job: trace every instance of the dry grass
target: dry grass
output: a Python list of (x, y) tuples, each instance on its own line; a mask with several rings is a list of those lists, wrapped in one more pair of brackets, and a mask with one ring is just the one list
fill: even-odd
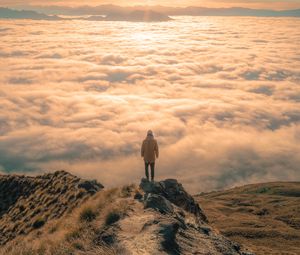
[(97, 213), (94, 208), (90, 207), (86, 207), (80, 212), (80, 216), (79, 217), (81, 222), (90, 222), (97, 218)]
[(1, 176), (0, 181), (0, 246), (12, 240), (17, 236), (21, 234), (29, 235), (30, 232), (37, 229), (41, 229), (46, 222), (58, 219), (72, 211), (72, 209), (80, 204), (90, 197), (92, 193), (87, 189), (99, 190), (102, 186), (96, 183), (91, 183), (90, 187), (86, 188), (79, 188), (79, 185), (84, 181), (79, 178), (63, 171), (57, 171), (57, 172), (35, 177), (9, 175)]
[(114, 246), (110, 247), (103, 244), (97, 244), (93, 242), (100, 229), (112, 224), (126, 215), (128, 208), (128, 204), (120, 198), (129, 197), (134, 189), (132, 185), (121, 188), (116, 188), (107, 190), (103, 190), (87, 200), (81, 206), (59, 219), (50, 221), (43, 226), (38, 222), (38, 230), (33, 231), (27, 235), (21, 235), (0, 249), (0, 255), (59, 255), (82, 254), (103, 254), (107, 255), (112, 254), (120, 254), (119, 248)]
[(213, 192), (197, 196), (196, 199), (201, 205), (209, 219), (212, 225), (219, 229), (222, 234), (252, 249), (258, 255), (277, 255), (281, 254), (292, 255), (300, 254), (300, 183), (294, 182), (289, 183), (285, 182), (276, 182), (278, 183), (257, 184), (249, 185), (242, 187), (238, 187), (227, 191)]

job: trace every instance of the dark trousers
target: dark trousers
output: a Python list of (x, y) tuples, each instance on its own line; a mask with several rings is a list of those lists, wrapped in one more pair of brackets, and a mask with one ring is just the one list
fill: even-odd
[(153, 162), (154, 163), (145, 162), (145, 172), (147, 179), (148, 180), (149, 180), (149, 176), (148, 167), (150, 164), (151, 172), (151, 179), (153, 182), (154, 178), (154, 171), (155, 163)]

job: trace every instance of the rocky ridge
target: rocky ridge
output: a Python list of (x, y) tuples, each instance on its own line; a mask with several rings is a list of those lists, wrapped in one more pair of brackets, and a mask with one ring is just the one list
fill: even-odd
[[(124, 219), (119, 222), (120, 230), (116, 237), (125, 248), (131, 252), (130, 254), (210, 254), (214, 255), (219, 254), (236, 255), (234, 254), (247, 255), (254, 254), (249, 251), (245, 250), (237, 243), (231, 241), (223, 236), (215, 229), (210, 226), (206, 216), (203, 211), (193, 197), (186, 192), (181, 184), (174, 179), (169, 179), (158, 182), (150, 182), (142, 178), (140, 185), (140, 192), (137, 192), (134, 197), (139, 203), (135, 205), (135, 209)], [(130, 227), (131, 233), (124, 235), (122, 232), (131, 221)], [(147, 244), (142, 247), (135, 245), (141, 243), (145, 244), (145, 239)], [(142, 215), (143, 221), (139, 220)]]
[(207, 255), (254, 255), (251, 251), (247, 250), (239, 244), (226, 238), (215, 228), (211, 226), (205, 213), (193, 197), (189, 194), (176, 179), (168, 179), (157, 182), (152, 182), (142, 179), (140, 184), (102, 190), (103, 186), (95, 181), (86, 181), (62, 171), (35, 177), (15, 176), (0, 176), (0, 242), (0, 254), (10, 255), (41, 254), (75, 254), (106, 255), (113, 254), (136, 255), (192, 254)]

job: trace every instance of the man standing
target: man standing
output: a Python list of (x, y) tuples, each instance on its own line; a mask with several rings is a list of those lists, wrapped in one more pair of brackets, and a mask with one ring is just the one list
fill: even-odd
[(151, 172), (151, 181), (155, 180), (154, 179), (154, 175), (155, 159), (158, 158), (159, 154), (158, 144), (156, 140), (154, 137), (153, 133), (150, 129), (147, 133), (147, 137), (144, 140), (142, 144), (141, 151), (141, 155), (144, 159), (145, 167), (145, 173), (148, 181), (149, 179), (149, 175), (148, 168), (150, 164)]

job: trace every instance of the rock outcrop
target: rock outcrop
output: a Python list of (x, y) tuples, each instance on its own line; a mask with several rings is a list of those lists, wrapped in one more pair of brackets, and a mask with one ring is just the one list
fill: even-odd
[(11, 175), (0, 175), (0, 245), (1, 245), (21, 234), (27, 234), (32, 230), (42, 227), (48, 220), (60, 218), (66, 212), (75, 207), (87, 198), (103, 188), (101, 184), (95, 181), (89, 181), (81, 179), (64, 171), (58, 171), (56, 172), (34, 177)]
[(197, 220), (200, 220), (200, 222), (207, 222), (207, 218), (203, 211), (198, 204), (190, 194), (188, 194), (180, 183), (178, 183), (176, 179), (167, 179), (163, 181), (157, 182), (150, 182), (146, 180), (148, 179), (143, 178), (140, 183), (140, 187), (145, 193), (145, 201), (147, 205), (149, 199), (155, 194), (161, 196), (165, 198), (172, 203), (181, 208), (195, 215)]
[(115, 223), (110, 230), (115, 228), (114, 237), (114, 242), (121, 246), (123, 250), (129, 254), (181, 254), (188, 255), (192, 254), (231, 255), (254, 255), (251, 252), (246, 250), (237, 243), (231, 241), (220, 234), (219, 231), (211, 227), (208, 223), (206, 215), (191, 195), (187, 193), (181, 184), (174, 179), (169, 179), (158, 182), (150, 182), (143, 178), (139, 186), (140, 188), (133, 196), (135, 203), (128, 198), (128, 202), (131, 206), (129, 212), (126, 217)]

